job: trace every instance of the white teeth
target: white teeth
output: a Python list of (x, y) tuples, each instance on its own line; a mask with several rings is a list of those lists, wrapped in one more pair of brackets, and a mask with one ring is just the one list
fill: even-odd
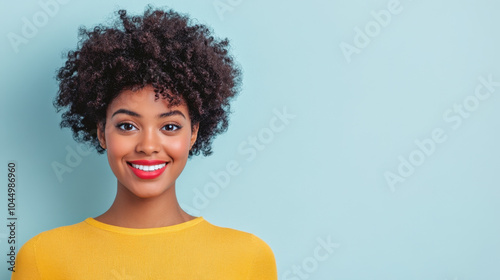
[(131, 162), (132, 167), (145, 171), (154, 171), (162, 168), (167, 164), (165, 163), (157, 165), (142, 165), (132, 164)]

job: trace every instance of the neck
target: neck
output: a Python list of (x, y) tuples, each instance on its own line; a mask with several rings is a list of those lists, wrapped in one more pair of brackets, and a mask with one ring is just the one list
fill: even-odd
[(127, 189), (118, 183), (117, 194), (113, 203), (107, 211), (94, 219), (104, 223), (117, 226), (131, 228), (152, 228), (169, 226), (185, 222), (196, 218), (183, 211), (179, 204), (177, 199), (174, 185), (169, 188), (161, 195), (149, 198), (144, 198), (138, 197), (133, 194)]

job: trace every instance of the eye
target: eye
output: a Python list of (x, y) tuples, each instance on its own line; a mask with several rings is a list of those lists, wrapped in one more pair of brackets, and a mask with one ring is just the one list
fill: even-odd
[(116, 127), (121, 130), (126, 131), (130, 131), (136, 129), (135, 126), (129, 123), (121, 123), (116, 126)]
[(163, 129), (169, 131), (174, 131), (179, 129), (182, 127), (172, 124), (168, 124), (164, 126)]

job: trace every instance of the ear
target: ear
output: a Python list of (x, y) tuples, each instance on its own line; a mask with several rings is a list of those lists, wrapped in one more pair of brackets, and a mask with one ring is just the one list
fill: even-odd
[(199, 123), (197, 123), (192, 126), (192, 131), (190, 143), (190, 150), (196, 141), (199, 128)]
[(104, 149), (106, 149), (106, 144), (104, 130), (104, 124), (102, 123), (98, 123), (97, 128), (97, 136), (100, 143), (100, 146)]

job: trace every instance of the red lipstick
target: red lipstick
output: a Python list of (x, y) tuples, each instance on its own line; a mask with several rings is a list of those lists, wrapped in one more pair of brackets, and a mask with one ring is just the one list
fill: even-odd
[(128, 165), (136, 176), (142, 179), (153, 179), (159, 176), (163, 173), (166, 168), (168, 164), (166, 161), (158, 160), (137, 160), (133, 161), (128, 161)]

